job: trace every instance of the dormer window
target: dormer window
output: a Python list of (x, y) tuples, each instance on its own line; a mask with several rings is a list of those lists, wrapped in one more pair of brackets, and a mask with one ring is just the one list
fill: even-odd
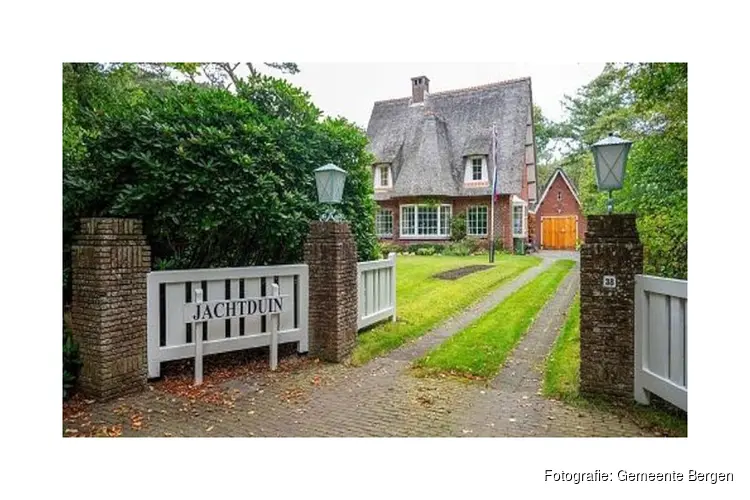
[(482, 187), (488, 185), (488, 180), (487, 157), (483, 155), (474, 155), (466, 158), (464, 182), (467, 187)]
[(381, 166), (380, 169), (380, 186), (383, 187), (388, 187), (390, 179), (389, 174), (389, 167), (387, 166)]
[(481, 181), (482, 179), (483, 163), (481, 158), (472, 158), (472, 181)]
[(393, 184), (392, 174), (390, 164), (379, 164), (374, 167), (374, 188), (380, 190), (392, 188)]

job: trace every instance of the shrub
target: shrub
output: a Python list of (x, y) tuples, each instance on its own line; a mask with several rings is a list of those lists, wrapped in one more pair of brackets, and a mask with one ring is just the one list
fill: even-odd
[(360, 261), (378, 258), (374, 226), (374, 202), (372, 198), (371, 155), (366, 152), (367, 138), (361, 129), (343, 119), (322, 118), (305, 93), (280, 79), (262, 78), (240, 87), (236, 95), (224, 90), (195, 85), (166, 83), (141, 89), (139, 99), (110, 102), (88, 125), (96, 131), (80, 136), (86, 153), (80, 160), (65, 162), (63, 176), (64, 236), (64, 263), (69, 263), (69, 246), (76, 221), (85, 216), (141, 217), (155, 263), (169, 269), (259, 265), (301, 262), (309, 222), (317, 219), (322, 208), (318, 203), (313, 170), (331, 161), (348, 172), (341, 204), (336, 207), (351, 225)]
[(74, 389), (82, 364), (79, 355), (78, 345), (74, 341), (71, 333), (64, 320), (63, 322), (63, 398), (68, 399)]
[[(420, 243), (416, 244), (411, 244), (406, 247), (406, 252), (418, 255), (427, 255), (442, 254), (444, 250), (444, 246), (439, 244)], [(428, 253), (419, 253), (421, 252), (430, 252)]]
[(404, 249), (400, 246), (395, 244), (389, 243), (380, 243), (379, 245), (380, 251), (382, 258), (387, 258), (391, 252), (396, 253), (401, 253)]
[(450, 239), (455, 242), (463, 240), (467, 236), (466, 227), (466, 213), (460, 213), (452, 217), (450, 223)]
[(458, 242), (452, 243), (446, 246), (445, 251), (444, 250), (445, 255), (458, 256), (467, 256), (472, 254), (474, 246), (470, 241), (465, 239)]
[(423, 248), (419, 248), (416, 252), (417, 255), (424, 256), (430, 256), (435, 254), (436, 252), (434, 247), (421, 247)]

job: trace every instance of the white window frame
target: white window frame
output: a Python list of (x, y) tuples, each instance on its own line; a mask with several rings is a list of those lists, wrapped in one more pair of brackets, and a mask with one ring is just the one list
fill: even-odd
[[(379, 208), (376, 214), (375, 219), (376, 233), (377, 237), (381, 237), (388, 238), (393, 236), (393, 210), (389, 208)], [(380, 233), (380, 226), (378, 223), (378, 217), (386, 213), (390, 214), (391, 222), (391, 231), (388, 233)]]
[[(483, 162), (481, 158), (471, 158), (471, 181), (479, 181), (483, 180)], [(479, 179), (476, 178), (477, 167), (479, 171)]]
[[(511, 222), (512, 234), (514, 238), (525, 238), (528, 233), (528, 204), (523, 200), (513, 195), (513, 199), (511, 207)], [(516, 207), (521, 207), (522, 227), (522, 233), (517, 233), (515, 221)]]
[[(467, 207), (466, 212), (466, 234), (470, 236), (486, 237), (488, 233), (489, 225), (489, 213), (487, 205), (472, 205)], [(484, 208), (485, 220), (485, 233), (472, 232), (471, 224), (470, 223), (471, 217), (470, 213), (472, 209), (476, 209), (479, 208)]]
[[(374, 179), (374, 188), (377, 190), (384, 190), (389, 189), (393, 187), (393, 179), (391, 165), (387, 163), (374, 164), (373, 181)], [(386, 185), (382, 185), (382, 169), (387, 169), (387, 181), (388, 181)]]
[[(386, 188), (390, 186), (390, 167), (386, 165), (382, 165), (379, 167), (380, 173), (380, 187), (382, 188)], [(383, 175), (385, 172), (385, 185), (383, 182)]]
[[(452, 217), (452, 205), (448, 204), (429, 205), (423, 204), (404, 204), (399, 206), (399, 235), (401, 239), (410, 239), (427, 240), (431, 239), (438, 240), (450, 239), (450, 221)], [(437, 234), (419, 234), (419, 208), (437, 208)], [(404, 234), (404, 223), (406, 219), (404, 216), (404, 208), (413, 208), (413, 220), (414, 234)], [(447, 227), (442, 227), (441, 223), (442, 219), (441, 215), (444, 210), (448, 210), (448, 222)]]
[[(487, 156), (483, 155), (474, 155), (466, 157), (464, 177), (464, 185), (469, 186), (482, 187), (488, 185), (489, 180), (488, 171)], [(482, 177), (478, 180), (474, 180), (473, 176), (474, 166), (474, 161), (479, 159), (482, 163)]]

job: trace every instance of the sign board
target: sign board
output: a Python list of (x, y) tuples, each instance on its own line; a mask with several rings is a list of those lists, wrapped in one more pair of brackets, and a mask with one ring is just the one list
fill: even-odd
[(617, 287), (616, 278), (615, 276), (611, 275), (605, 275), (603, 278), (603, 287), (605, 288), (614, 289)]
[(232, 319), (280, 313), (285, 312), (285, 300), (289, 295), (271, 296), (199, 302), (184, 304), (184, 322), (199, 322), (223, 319)]
[[(207, 301), (202, 301), (203, 293), (202, 289), (195, 289), (195, 302), (184, 305), (183, 317), (186, 322), (191, 322), (195, 325), (199, 322), (224, 319), (241, 318), (257, 315), (271, 315), (270, 328), (270, 367), (273, 372), (277, 369), (278, 361), (278, 342), (279, 316), (284, 310), (284, 300), (288, 295), (279, 295), (279, 284), (271, 284), (272, 291), (271, 296)], [(202, 335), (195, 335), (194, 385), (199, 386), (203, 381), (203, 340)], [(198, 329), (194, 325), (195, 332)]]

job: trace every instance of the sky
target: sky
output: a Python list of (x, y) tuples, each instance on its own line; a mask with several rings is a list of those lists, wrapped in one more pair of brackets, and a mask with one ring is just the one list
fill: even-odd
[[(310, 93), (313, 103), (328, 116), (343, 116), (366, 129), (374, 101), (411, 96), (411, 77), (424, 75), (430, 79), (430, 92), (436, 92), (487, 84), (495, 82), (529, 76), (532, 80), (532, 91), (534, 101), (548, 118), (558, 120), (562, 118), (563, 112), (560, 102), (566, 94), (571, 95), (598, 75), (604, 67), (603, 63), (443, 63), (297, 63), (301, 73), (284, 76), (288, 81)], [(269, 74), (280, 75), (276, 71), (256, 63), (258, 68)]]

